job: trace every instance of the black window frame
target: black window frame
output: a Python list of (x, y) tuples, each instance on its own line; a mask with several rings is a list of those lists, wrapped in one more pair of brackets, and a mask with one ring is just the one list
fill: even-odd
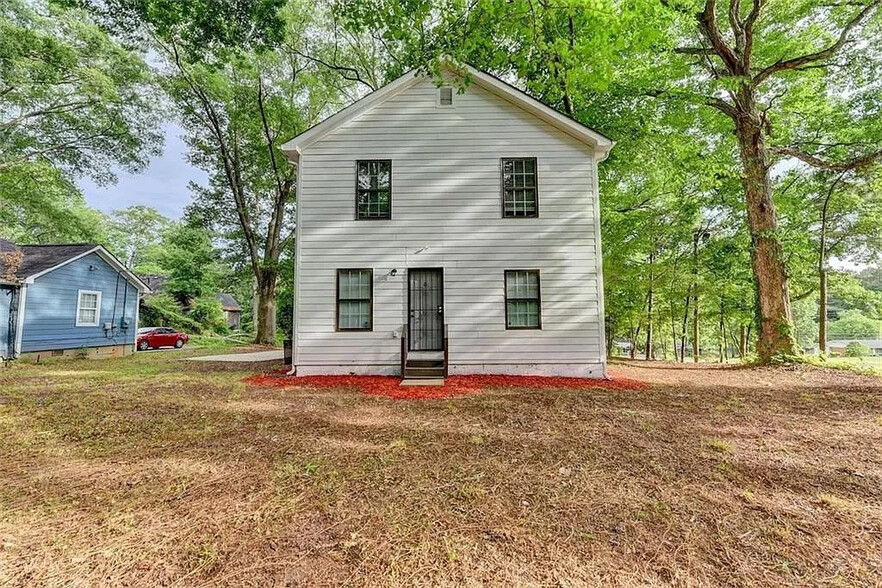
[[(504, 271), (504, 294), (505, 316), (505, 326), (506, 330), (542, 330), (542, 314), (541, 291), (541, 273), (539, 269), (510, 269)], [(537, 294), (536, 298), (510, 298), (508, 288), (508, 276), (512, 273), (525, 273), (535, 274), (537, 279)], [(509, 316), (509, 301), (536, 301), (537, 305), (537, 326), (514, 326), (510, 325)]]
[[(540, 198), (538, 184), (538, 159), (535, 157), (506, 157), (500, 159), (500, 193), (502, 218), (509, 218), (513, 219), (522, 218), (539, 218), (539, 202)], [(533, 163), (533, 170), (534, 186), (524, 189), (533, 189), (535, 196), (534, 211), (530, 214), (525, 214), (521, 215), (515, 214), (507, 214), (506, 207), (506, 190), (515, 190), (520, 188), (513, 186), (506, 189), (505, 180), (505, 166), (507, 162), (525, 162), (529, 161)]]
[[(393, 186), (392, 178), (393, 168), (391, 159), (361, 159), (356, 161), (355, 170), (355, 220), (390, 220), (392, 216)], [(363, 164), (370, 164), (373, 163), (388, 164), (389, 172), (389, 183), (388, 190), (374, 189), (364, 189), (359, 187), (359, 167)], [(362, 193), (374, 193), (387, 190), (389, 194), (388, 210), (385, 216), (362, 216), (360, 212), (359, 203), (359, 198)]]
[[(335, 273), (335, 330), (339, 332), (364, 331), (373, 331), (373, 297), (374, 293), (373, 268), (338, 268)], [(342, 272), (368, 272), (369, 276), (370, 291), (368, 300), (369, 306), (369, 313), (370, 325), (367, 327), (340, 327), (340, 305), (341, 301), (364, 301), (366, 299), (360, 298), (349, 298), (341, 300), (340, 295), (340, 277)]]

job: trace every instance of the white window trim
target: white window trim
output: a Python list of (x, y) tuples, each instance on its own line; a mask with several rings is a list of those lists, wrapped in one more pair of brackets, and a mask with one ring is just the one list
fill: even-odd
[[(456, 88), (451, 85), (445, 85), (437, 87), (436, 104), (436, 108), (454, 108), (456, 103), (456, 95), (457, 93)], [(451, 88), (451, 103), (446, 105), (441, 103), (441, 88)]]
[[(96, 327), (100, 325), (100, 317), (102, 297), (102, 291), (78, 290), (76, 314), (75, 318), (76, 320), (76, 327)], [(97, 295), (96, 305), (95, 322), (92, 323), (80, 322), (80, 312), (83, 308), (82, 303), (82, 298), (84, 294), (87, 295)]]

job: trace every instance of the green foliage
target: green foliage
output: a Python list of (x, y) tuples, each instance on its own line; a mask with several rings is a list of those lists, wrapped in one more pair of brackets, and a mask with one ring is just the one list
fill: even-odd
[(145, 300), (146, 308), (142, 313), (141, 322), (143, 326), (168, 325), (195, 333), (226, 333), (228, 330), (220, 303), (215, 297), (226, 269), (218, 260), (218, 254), (208, 233), (203, 229), (179, 223), (173, 223), (163, 232), (161, 242), (146, 246), (140, 254), (140, 261), (136, 270), (147, 276), (145, 269), (153, 270), (148, 273), (166, 277), (160, 292), (147, 296)]
[(74, 184), (70, 182), (60, 170), (47, 161), (17, 163), (0, 170), (0, 237), (19, 243), (42, 243), (79, 242), (104, 243), (107, 237), (106, 219), (103, 214), (87, 206), (82, 195)]
[(115, 180), (114, 170), (141, 171), (161, 143), (151, 73), (141, 53), (114, 40), (81, 10), (61, 8), (44, 0), (5, 0), (0, 7), (0, 236), (23, 242), (105, 241), (106, 233), (101, 215), (87, 208), (73, 180), (84, 175), (103, 185)]
[(839, 319), (831, 322), (829, 325), (829, 338), (834, 339), (867, 338), (879, 338), (882, 334), (882, 321), (873, 319), (864, 315), (859, 310), (853, 309), (841, 314)]
[(116, 210), (111, 213), (108, 225), (108, 246), (127, 267), (132, 268), (138, 267), (140, 272), (145, 275), (149, 275), (161, 272), (143, 271), (147, 269), (156, 269), (143, 266), (146, 262), (145, 254), (149, 247), (159, 244), (165, 231), (171, 227), (172, 221), (158, 212), (155, 208), (139, 205), (135, 205), (122, 210)]
[(146, 297), (143, 301), (143, 305), (139, 319), (139, 327), (152, 326), (169, 326), (183, 331), (201, 333), (201, 325), (186, 315), (179, 302), (171, 294), (161, 292)]
[(855, 341), (848, 344), (845, 349), (845, 357), (865, 357), (870, 355), (871, 351), (870, 347), (865, 344), (860, 342)]
[(205, 296), (213, 296), (218, 290), (222, 272), (210, 235), (203, 229), (182, 224), (174, 224), (163, 233), (161, 242), (145, 248), (142, 265), (138, 268), (151, 267), (159, 269), (159, 274), (167, 278), (162, 290), (173, 296), (178, 302), (186, 307), (195, 299)]
[(204, 295), (193, 300), (189, 310), (189, 318), (200, 325), (200, 332), (225, 333), (229, 331), (220, 302), (212, 295)]
[(59, 8), (41, 1), (5, 0), (0, 11), (0, 161), (0, 173), (12, 165), (28, 162), (46, 161), (72, 175), (87, 175), (100, 183), (112, 181), (115, 166), (135, 172), (143, 169), (149, 156), (155, 153), (159, 140), (151, 73), (140, 54), (114, 40), (79, 10)]

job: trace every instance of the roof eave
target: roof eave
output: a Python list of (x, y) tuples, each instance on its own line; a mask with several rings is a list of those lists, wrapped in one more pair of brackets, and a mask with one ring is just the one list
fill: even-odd
[(132, 272), (118, 261), (111, 253), (99, 244), (98, 246), (71, 257), (63, 262), (34, 274), (22, 278), (22, 283), (27, 284), (32, 284), (38, 278), (74, 261), (95, 253), (120, 273), (125, 275), (128, 281), (133, 284), (140, 293), (144, 294), (148, 294), (152, 292), (150, 288)]
[[(446, 60), (441, 66), (460, 76), (464, 72), (479, 86), (533, 115), (575, 139), (593, 148), (596, 160), (600, 162), (606, 159), (615, 142), (598, 132), (559, 112), (507, 83), (468, 64), (457, 64)], [(419, 71), (414, 69), (389, 84), (369, 94), (288, 141), (280, 146), (289, 162), (298, 165), (303, 151), (311, 145), (379, 103), (408, 88), (419, 80)]]

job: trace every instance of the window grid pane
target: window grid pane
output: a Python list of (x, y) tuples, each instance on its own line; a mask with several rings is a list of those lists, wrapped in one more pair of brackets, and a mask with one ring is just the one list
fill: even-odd
[(374, 161), (357, 161), (356, 212), (358, 219), (380, 219), (391, 218), (391, 160)]
[(538, 215), (537, 202), (538, 198), (537, 191), (537, 173), (535, 159), (504, 159), (502, 167), (503, 199), (503, 217), (533, 217)]
[(94, 293), (81, 293), (79, 296), (77, 322), (84, 324), (96, 324), (98, 321), (98, 295)]
[(540, 309), (539, 272), (534, 270), (510, 270), (505, 272), (505, 279), (507, 328), (541, 328)]
[(372, 302), (372, 271), (368, 269), (362, 270), (338, 270), (338, 321), (337, 328), (342, 330), (351, 329), (359, 329), (368, 330), (372, 328), (371, 306)]

